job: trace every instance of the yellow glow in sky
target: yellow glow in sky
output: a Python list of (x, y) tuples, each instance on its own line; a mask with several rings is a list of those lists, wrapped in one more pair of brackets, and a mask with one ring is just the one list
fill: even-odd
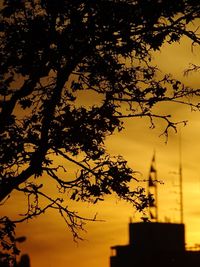
[[(110, 246), (120, 244), (126, 244), (128, 241), (128, 224), (130, 216), (136, 221), (140, 216), (133, 210), (131, 206), (117, 199), (111, 198), (100, 204), (92, 206), (88, 204), (80, 204), (79, 209), (81, 213), (92, 216), (98, 211), (98, 219), (103, 219), (105, 222), (89, 222), (86, 226), (87, 233), (82, 233), (82, 237), (86, 240), (77, 244), (73, 242), (71, 234), (60, 217), (52, 211), (45, 214), (36, 219), (24, 223), (18, 226), (17, 231), (18, 236), (25, 235), (28, 240), (20, 245), (22, 252), (30, 255), (32, 267), (52, 267), (56, 266), (63, 267), (109, 267)], [(167, 145), (164, 137), (158, 137), (162, 131), (162, 124), (158, 120), (154, 130), (149, 129), (150, 123), (147, 119), (135, 119), (125, 121), (126, 128), (123, 132), (115, 134), (107, 139), (107, 148), (110, 153), (114, 155), (121, 155), (128, 160), (129, 166), (136, 170), (141, 172), (144, 179), (147, 178), (152, 156), (155, 149), (156, 153), (156, 166), (158, 173), (158, 178), (164, 182), (164, 185), (159, 185), (158, 190), (159, 220), (163, 222), (166, 218), (172, 222), (178, 222), (180, 217), (179, 212), (178, 176), (177, 174), (179, 166), (179, 135), (171, 131)], [(196, 112), (190, 112), (188, 107), (167, 105), (162, 108), (165, 113), (174, 113), (174, 120), (189, 120), (188, 125), (181, 128), (182, 140), (183, 189), (184, 193), (184, 221), (186, 225), (186, 243), (191, 244), (200, 243), (200, 230), (199, 226), (200, 218), (199, 210), (200, 200), (200, 142), (199, 138), (200, 134), (200, 113)], [(187, 68), (189, 63), (200, 64), (199, 50), (196, 48), (192, 54), (190, 44), (183, 40), (180, 45), (165, 46), (162, 52), (154, 54), (155, 61), (164, 73), (173, 73), (175, 78), (182, 79), (186, 84), (199, 87), (199, 74), (193, 74), (188, 77), (183, 78), (183, 70)], [(20, 208), (23, 204), (23, 200), (12, 195), (8, 204), (1, 208), (5, 214), (8, 210), (12, 214), (19, 210), (21, 212)]]

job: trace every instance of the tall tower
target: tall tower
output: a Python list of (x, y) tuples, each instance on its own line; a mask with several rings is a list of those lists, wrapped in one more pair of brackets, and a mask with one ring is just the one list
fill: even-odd
[(150, 167), (148, 179), (148, 196), (153, 195), (154, 200), (149, 206), (149, 213), (150, 217), (153, 221), (158, 222), (158, 200), (157, 183), (157, 172), (155, 164), (155, 152), (154, 152)]
[(179, 144), (179, 178), (180, 194), (180, 223), (183, 224), (183, 183), (182, 168), (182, 146), (181, 137), (181, 133), (180, 131)]

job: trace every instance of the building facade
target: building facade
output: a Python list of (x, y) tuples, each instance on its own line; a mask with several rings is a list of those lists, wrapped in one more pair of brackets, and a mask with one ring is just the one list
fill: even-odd
[(110, 258), (110, 267), (146, 267), (150, 266), (159, 267), (200, 267), (200, 250), (196, 251), (192, 250), (188, 251), (185, 246), (185, 229), (184, 224), (149, 222), (143, 222), (139, 223), (129, 223), (129, 244), (125, 245), (119, 245), (111, 247), (112, 251), (112, 254)]

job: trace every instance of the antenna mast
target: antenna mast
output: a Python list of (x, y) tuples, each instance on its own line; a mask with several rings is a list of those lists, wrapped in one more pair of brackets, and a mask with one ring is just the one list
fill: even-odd
[(180, 129), (179, 144), (179, 178), (180, 194), (180, 223), (183, 224), (183, 183), (182, 168), (182, 148), (181, 135), (181, 131)]
[(150, 218), (154, 220), (156, 222), (158, 222), (158, 200), (157, 183), (157, 172), (155, 164), (155, 150), (154, 152), (150, 168), (148, 180), (148, 194), (151, 195), (153, 194), (155, 199), (153, 203), (150, 203), (149, 210)]

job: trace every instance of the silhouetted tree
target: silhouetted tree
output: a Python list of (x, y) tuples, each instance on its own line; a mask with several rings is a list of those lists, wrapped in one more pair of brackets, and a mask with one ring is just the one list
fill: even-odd
[[(1, 50), (0, 57), (1, 70), (0, 107), (0, 201), (4, 200), (15, 190), (25, 193), (28, 197), (28, 211), (23, 219), (39, 215), (49, 208), (57, 209), (63, 217), (76, 238), (77, 230), (82, 228), (82, 218), (62, 203), (68, 196), (71, 200), (95, 203), (113, 192), (121, 198), (131, 202), (137, 209), (142, 210), (149, 202), (141, 188), (130, 189), (129, 184), (134, 179), (134, 172), (127, 166), (127, 162), (120, 157), (112, 158), (106, 153), (104, 141), (107, 136), (123, 129), (123, 118), (148, 117), (153, 127), (155, 118), (161, 118), (167, 123), (164, 132), (167, 136), (169, 128), (176, 128), (176, 123), (170, 120), (170, 116), (154, 113), (154, 107), (161, 102), (174, 102), (187, 103), (194, 108), (199, 108), (198, 104), (190, 101), (190, 97), (199, 95), (199, 91), (186, 87), (169, 75), (158, 78), (156, 74), (157, 70), (151, 63), (151, 52), (159, 50), (164, 42), (171, 43), (179, 41), (182, 35), (188, 37), (193, 43), (199, 45), (200, 39), (196, 32), (189, 29), (189, 24), (199, 18), (200, 10), (200, 0), (84, 0), (4, 0), (1, 12), (2, 19), (0, 25)], [(43, 187), (48, 177), (55, 181), (59, 190), (59, 198), (47, 194)], [(96, 94), (94, 104), (90, 106), (81, 104), (79, 95), (82, 91), (90, 98), (92, 92)], [(68, 163), (72, 163), (78, 168), (75, 177), (68, 174)], [(39, 200), (45, 198), (46, 206), (39, 206)], [(1, 222), (7, 221), (8, 217), (3, 217)]]

